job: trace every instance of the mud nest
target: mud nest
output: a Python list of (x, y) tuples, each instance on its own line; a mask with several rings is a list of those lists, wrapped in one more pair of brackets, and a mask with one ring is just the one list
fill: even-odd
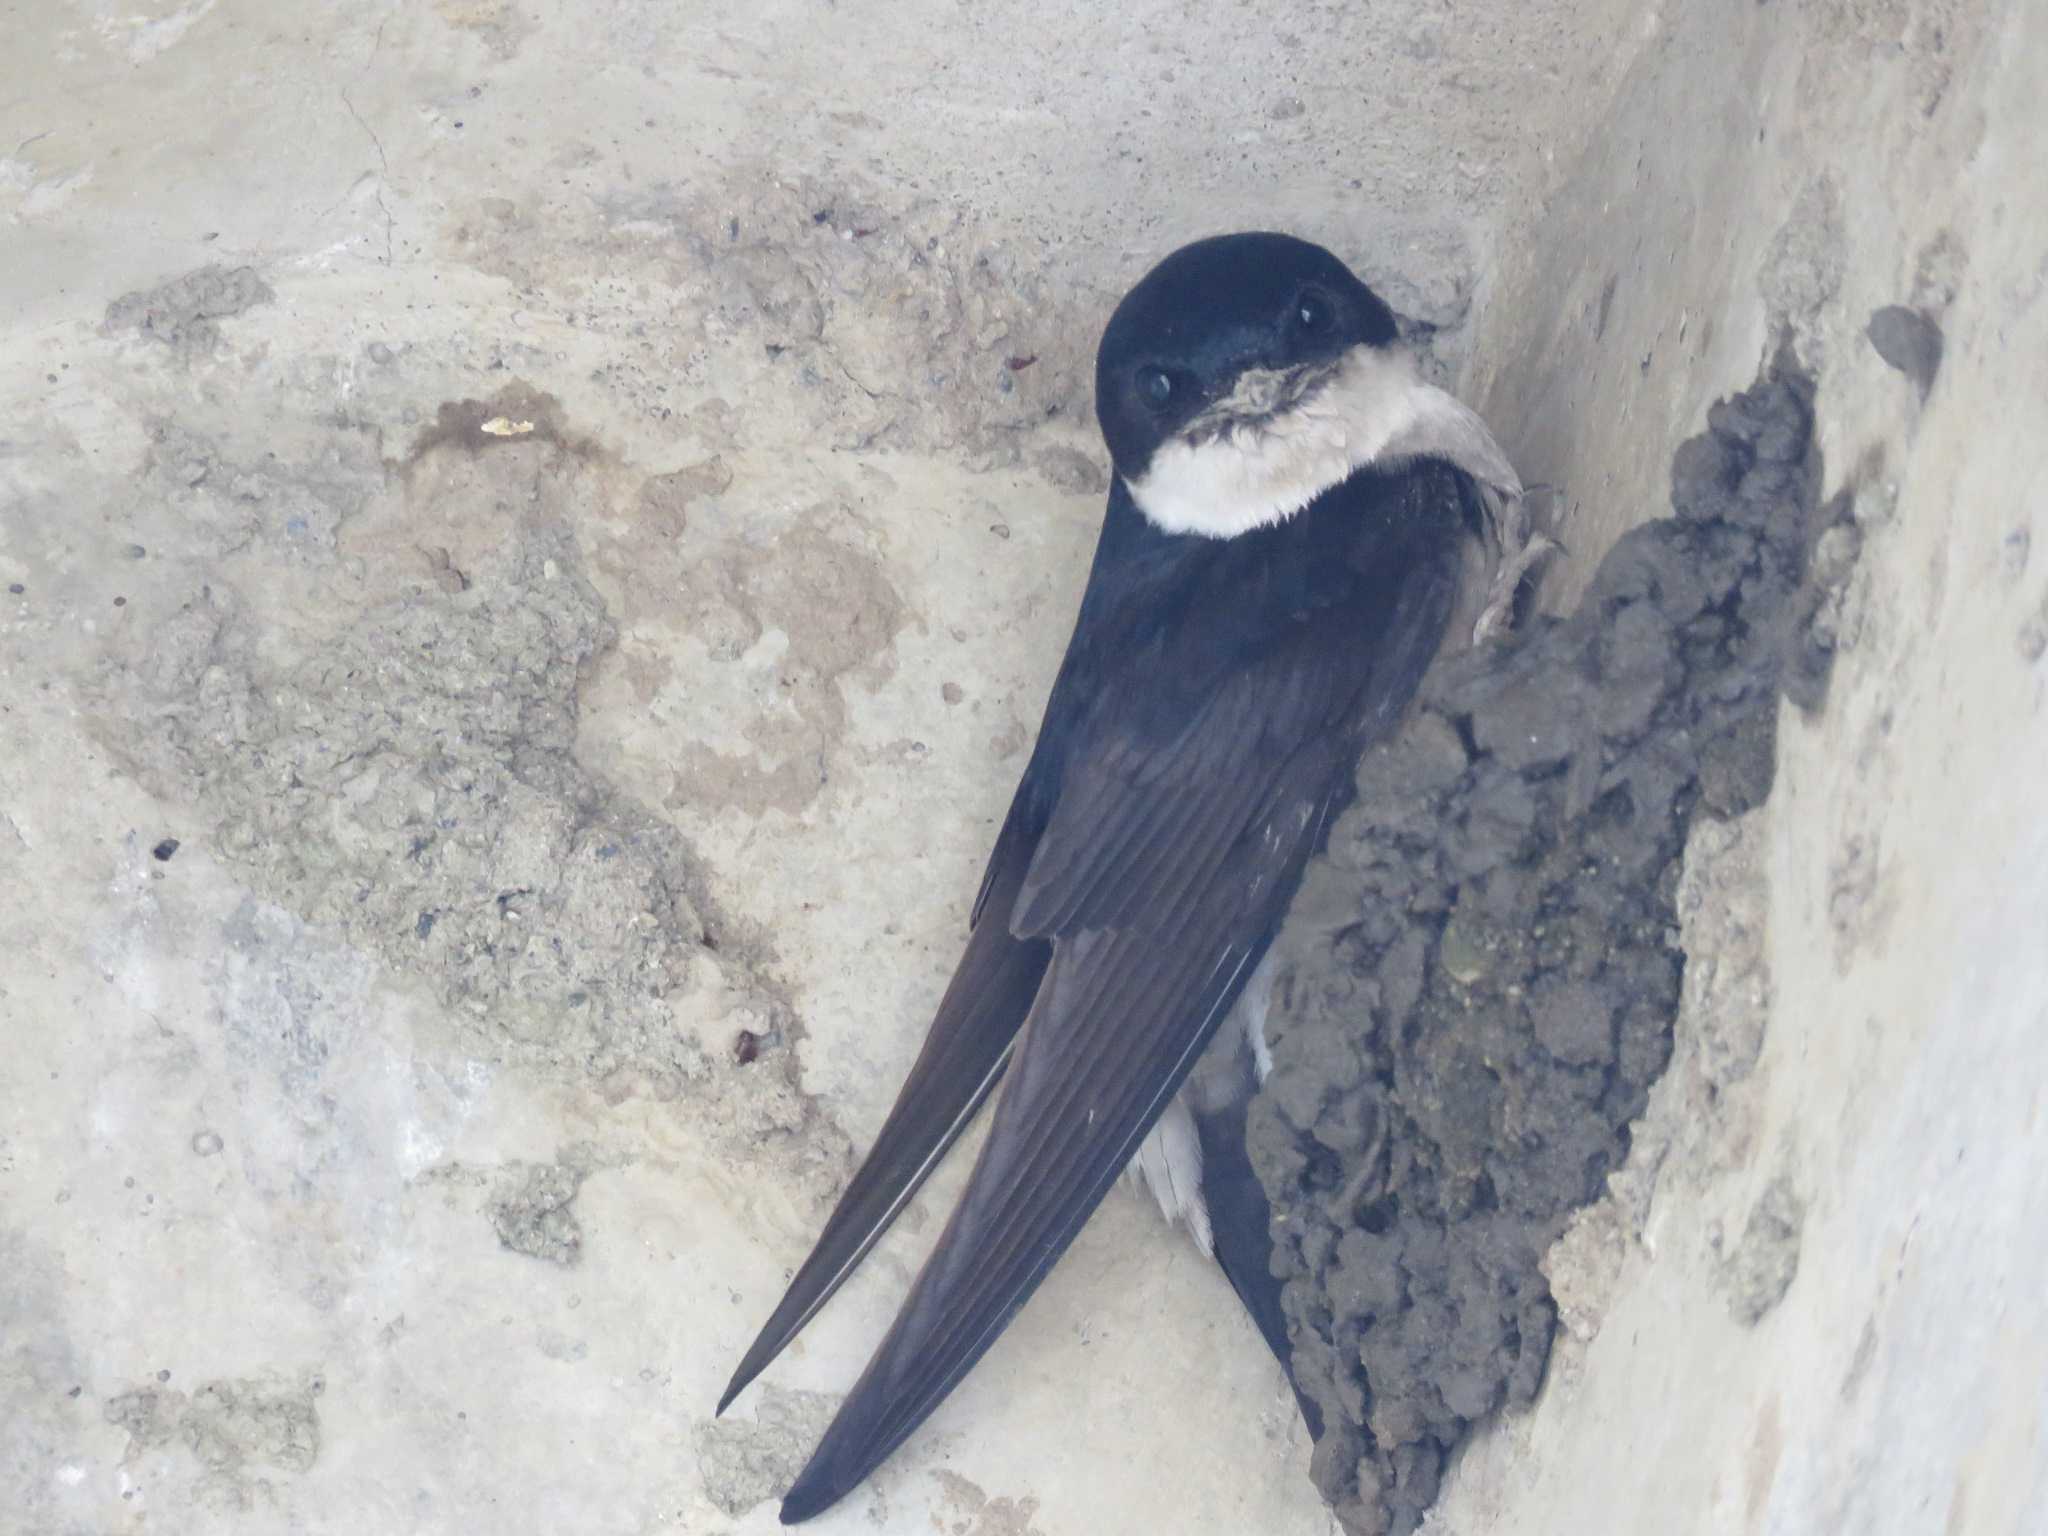
[(1670, 1055), (1683, 966), (1674, 903), (1681, 850), (1695, 815), (1735, 816), (1762, 801), (1771, 786), (1779, 695), (1811, 708), (1824, 688), (1829, 655), (1815, 636), (1807, 556), (1823, 527), (1809, 381), (1781, 359), (1749, 391), (1719, 404), (1674, 460), (1671, 516), (1636, 528), (1613, 546), (1572, 617), (1535, 619), (1514, 642), (1440, 660), (1404, 730), (1361, 763), (1355, 800), (1295, 905), (1273, 1021), (1275, 1067), (1249, 1118), (1250, 1155), (1274, 1206), (1275, 1253), (1302, 1386), (1323, 1408), (1311, 1473), (1348, 1529), (1377, 1536), (1410, 1532), (1435, 1497), (1446, 1458), (1473, 1420), (1537, 1392), (1556, 1314), (1539, 1262), (1575, 1208), (1596, 1198), (1629, 1149), (1629, 1127)]

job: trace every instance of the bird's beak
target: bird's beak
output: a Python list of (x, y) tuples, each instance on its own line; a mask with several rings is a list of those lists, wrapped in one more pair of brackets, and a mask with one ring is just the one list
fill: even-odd
[(1461, 401), (1444, 390), (1411, 378), (1402, 389), (1398, 423), (1374, 459), (1384, 463), (1427, 457), (1445, 460), (1466, 473), (1481, 489), (1504, 502), (1518, 502), (1524, 494), (1519, 476), (1481, 418)]

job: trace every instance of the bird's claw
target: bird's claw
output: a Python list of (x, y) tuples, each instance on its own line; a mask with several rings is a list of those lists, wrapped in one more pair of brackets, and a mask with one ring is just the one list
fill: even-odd
[(1505, 495), (1487, 492), (1488, 527), (1493, 531), (1496, 557), (1495, 572), (1472, 631), (1472, 642), (1476, 647), (1501, 637), (1513, 627), (1515, 600), (1525, 579), (1544, 558), (1564, 547), (1547, 535), (1530, 532), (1526, 494)]

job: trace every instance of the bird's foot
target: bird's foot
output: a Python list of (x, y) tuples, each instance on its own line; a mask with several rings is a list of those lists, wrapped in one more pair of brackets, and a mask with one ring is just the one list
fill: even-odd
[(1527, 576), (1547, 556), (1564, 548), (1557, 540), (1530, 530), (1527, 509), (1527, 495), (1489, 496), (1489, 523), (1493, 531), (1497, 555), (1495, 573), (1471, 634), (1474, 646), (1488, 643), (1509, 631), (1513, 625), (1516, 599)]

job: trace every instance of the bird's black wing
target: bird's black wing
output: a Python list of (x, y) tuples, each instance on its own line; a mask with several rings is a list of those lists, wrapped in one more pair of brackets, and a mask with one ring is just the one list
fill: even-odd
[[(782, 1298), (738, 1365), (716, 1407), (719, 1414), (776, 1358), (859, 1265), (974, 1117), (1007, 1066), (1014, 1041), (1039, 990), (1052, 950), (1050, 941), (1014, 935), (1009, 920), (1057, 795), (1063, 749), (1086, 686), (1086, 647), (1075, 642), (1054, 683), (1030, 762), (1022, 775), (970, 912), (968, 944), (928, 1029), (926, 1040), (879, 1134)], [(1117, 527), (1106, 526), (1076, 634), (1086, 629), (1103, 586), (1101, 571), (1118, 563)]]
[(1203, 645), (1199, 612), (1100, 680), (1096, 706), (1066, 762), (1059, 797), (1010, 918), (1021, 940), (1053, 940), (1052, 962), (1017, 1043), (993, 1124), (964, 1196), (884, 1341), (783, 1502), (783, 1522), (803, 1520), (839, 1499), (903, 1441), (990, 1345), (1070, 1243), (1172, 1097), (1260, 959), (1363, 744), (1384, 732), (1408, 702), (1443, 632), (1455, 581), (1448, 543), (1439, 558), (1388, 562), (1385, 572), (1362, 572), (1349, 600), (1285, 616), (1252, 652), (1238, 656), (1177, 730), (1162, 738), (1156, 701), (1181, 644)]
[[(742, 1359), (716, 1407), (720, 1414), (786, 1346), (861, 1262), (972, 1119), (1008, 1063), (1013, 1042), (1037, 993), (1051, 953), (1050, 942), (1016, 938), (1003, 920), (1028, 868), (1031, 846), (1026, 784), (990, 860), (966, 948), (933, 1019), (927, 1038), (878, 1136), (777, 1307)], [(992, 902), (995, 915), (980, 920)]]
[(969, 1124), (1007, 1066), (1014, 1041), (1037, 993), (1052, 952), (1050, 941), (1014, 935), (1009, 919), (1057, 797), (1067, 741), (1092, 689), (1092, 653), (1083, 636), (1098, 631), (1103, 595), (1117, 586), (1104, 573), (1125, 567), (1136, 510), (1124, 503), (1123, 516), (1106, 518), (1073, 641), (1051, 691), (1032, 756), (1021, 778), (970, 912), (968, 944), (930, 1025), (925, 1042), (873, 1146), (846, 1189), (814, 1246), (736, 1369), (716, 1407), (719, 1414), (778, 1356), (861, 1262)]

